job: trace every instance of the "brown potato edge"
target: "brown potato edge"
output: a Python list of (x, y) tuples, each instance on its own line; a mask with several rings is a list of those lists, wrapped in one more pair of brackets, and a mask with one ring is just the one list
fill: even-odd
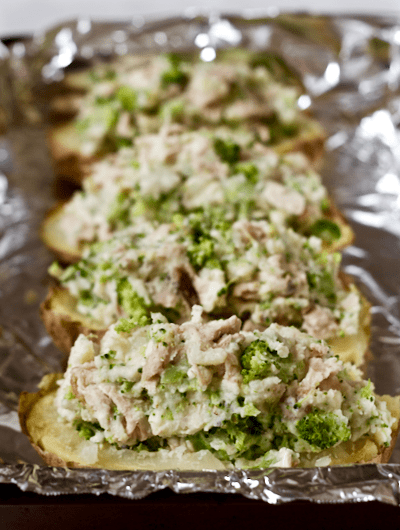
[(80, 334), (88, 335), (92, 335), (100, 340), (106, 331), (102, 326), (81, 316), (74, 308), (74, 300), (66, 290), (56, 286), (51, 288), (46, 298), (42, 303), (40, 307), (40, 315), (50, 336), (51, 336), (55, 345), (64, 353), (68, 354)]

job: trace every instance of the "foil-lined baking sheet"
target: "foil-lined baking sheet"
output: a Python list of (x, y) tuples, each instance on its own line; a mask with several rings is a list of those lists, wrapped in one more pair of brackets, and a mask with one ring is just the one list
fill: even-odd
[(236, 493), (273, 504), (299, 500), (340, 503), (375, 500), (396, 505), (400, 504), (400, 442), (395, 448), (391, 464), (282, 470), (215, 472), (114, 472), (103, 470), (70, 470), (45, 467), (20, 431), (17, 415), (18, 396), (21, 391), (34, 391), (43, 374), (62, 370), (62, 354), (54, 347), (39, 318), (39, 306), (47, 291), (47, 268), (54, 258), (40, 241), (39, 230), (44, 214), (67, 191), (55, 181), (46, 141), (46, 130), (49, 124), (47, 96), (61, 84), (65, 71), (127, 53), (193, 50), (205, 61), (213, 60), (216, 48), (241, 46), (278, 53), (300, 77), (306, 90), (298, 103), (303, 109), (310, 108), (327, 130), (326, 155), (321, 175), (337, 204), (352, 224), (356, 235), (355, 242), (343, 253), (343, 268), (351, 275), (372, 304), (372, 359), (367, 366), (367, 375), (374, 381), (378, 393), (400, 394), (400, 20), (393, 17), (323, 17), (283, 14), (260, 18), (217, 15), (202, 16), (193, 14), (160, 21), (146, 21), (140, 16), (124, 23), (95, 23), (86, 19), (72, 21), (26, 40), (11, 43), (7, 48), (0, 43), (0, 204), (0, 460), (0, 483), (16, 484), (23, 490), (48, 495), (75, 493), (111, 494), (136, 499), (165, 488), (181, 493), (195, 492)]

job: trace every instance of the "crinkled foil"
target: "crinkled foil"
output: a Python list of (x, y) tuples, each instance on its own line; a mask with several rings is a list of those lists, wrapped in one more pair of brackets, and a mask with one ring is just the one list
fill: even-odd
[(391, 464), (309, 469), (221, 472), (113, 472), (102, 470), (70, 470), (45, 467), (20, 431), (16, 412), (19, 392), (33, 391), (44, 373), (61, 370), (61, 356), (47, 335), (39, 317), (39, 305), (47, 290), (47, 268), (53, 258), (40, 241), (38, 231), (45, 212), (54, 204), (57, 188), (46, 143), (46, 93), (62, 79), (66, 68), (110, 56), (144, 51), (196, 50), (203, 59), (212, 58), (215, 48), (240, 46), (276, 52), (300, 75), (307, 92), (298, 102), (302, 108), (310, 108), (325, 127), (328, 135), (326, 156), (322, 174), (338, 205), (350, 221), (356, 234), (355, 243), (344, 252), (343, 265), (372, 303), (372, 360), (368, 366), (368, 375), (374, 381), (378, 393), (400, 394), (400, 20), (393, 17), (317, 17), (309, 15), (282, 15), (254, 18), (217, 15), (201, 16), (193, 12), (190, 16), (148, 22), (139, 17), (120, 24), (95, 23), (87, 19), (76, 20), (26, 40), (0, 47), (0, 222), (0, 457), (4, 463), (0, 467), (0, 483), (16, 484), (23, 490), (49, 495), (72, 493), (112, 494), (128, 498), (141, 498), (155, 491), (170, 488), (177, 493), (190, 492), (237, 493), (274, 504), (298, 500), (340, 503), (376, 500), (395, 505), (399, 505), (400, 463), (400, 443), (394, 451)]

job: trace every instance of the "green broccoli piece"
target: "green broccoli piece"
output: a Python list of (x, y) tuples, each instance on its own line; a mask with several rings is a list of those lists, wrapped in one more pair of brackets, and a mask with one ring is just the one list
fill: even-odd
[(131, 195), (128, 191), (123, 191), (118, 194), (113, 202), (110, 207), (110, 213), (108, 214), (107, 221), (109, 222), (113, 229), (125, 227), (129, 225), (132, 207), (135, 202), (135, 194)]
[(272, 355), (277, 355), (276, 351), (271, 350), (266, 342), (261, 340), (256, 340), (246, 347), (241, 356), (241, 364), (243, 368), (241, 372), (245, 384), (252, 380), (257, 379), (262, 379), (271, 375), (271, 366), (273, 363)]
[(339, 226), (335, 222), (325, 219), (319, 219), (311, 226), (310, 230), (310, 234), (316, 236), (329, 243), (331, 243), (341, 238), (341, 231)]
[(319, 410), (314, 410), (297, 422), (297, 430), (299, 434), (299, 437), (306, 441), (311, 445), (319, 449), (326, 449), (331, 447), (339, 442), (343, 442), (349, 440), (351, 436), (351, 431), (333, 412), (326, 413)]
[(214, 138), (214, 149), (216, 153), (221, 159), (223, 162), (227, 162), (229, 164), (234, 164), (238, 162), (240, 157), (240, 146), (236, 143), (229, 139), (225, 140), (218, 138)]
[(214, 252), (214, 242), (209, 232), (210, 229), (207, 225), (208, 218), (206, 216), (198, 215), (193, 215), (189, 220), (191, 231), (189, 235), (191, 242), (188, 247), (187, 252), (191, 264), (198, 270), (206, 266), (210, 268), (222, 268)]
[(187, 251), (189, 259), (192, 265), (198, 270), (204, 267), (209, 261), (213, 260), (214, 256), (214, 243), (212, 239), (206, 236), (200, 236), (197, 241), (195, 241), (191, 244), (189, 246)]
[(176, 84), (182, 86), (183, 89), (187, 85), (189, 78), (187, 74), (176, 67), (172, 67), (171, 69), (163, 73), (161, 79), (161, 84), (164, 88), (172, 84)]
[(177, 385), (183, 382), (184, 379), (187, 378), (187, 374), (182, 368), (182, 367), (171, 365), (166, 368), (161, 377), (161, 383), (169, 385)]
[(373, 398), (373, 386), (371, 380), (369, 379), (366, 385), (366, 386), (363, 387), (360, 392), (360, 395), (362, 398), (369, 399)]
[(100, 104), (95, 107), (92, 111), (91, 115), (87, 117), (76, 122), (76, 127), (79, 133), (85, 133), (88, 129), (94, 126), (99, 126), (103, 127), (105, 133), (110, 130), (114, 128), (117, 123), (119, 116), (118, 110), (115, 106), (108, 104)]
[(179, 55), (172, 53), (168, 54), (168, 58), (170, 65), (170, 69), (164, 72), (161, 77), (161, 87), (165, 88), (172, 84), (176, 84), (181, 86), (184, 89), (189, 81), (189, 75), (181, 69), (181, 65), (183, 61)]
[[(137, 325), (143, 326), (150, 323), (150, 316), (149, 309), (145, 302), (145, 300), (134, 291), (132, 286), (127, 278), (124, 278), (118, 281), (117, 288), (118, 302), (130, 317), (129, 327), (134, 323)], [(124, 318), (120, 322), (120, 326), (125, 326), (126, 322), (123, 322)]]
[(259, 171), (256, 165), (250, 162), (243, 162), (235, 165), (233, 173), (236, 174), (241, 173), (245, 176), (249, 183), (254, 184), (258, 183), (258, 177)]
[(76, 419), (73, 424), (75, 428), (78, 432), (80, 437), (85, 438), (87, 441), (95, 435), (97, 431), (104, 431), (104, 430), (99, 423), (94, 423), (80, 419)]
[(105, 300), (101, 299), (101, 298), (94, 294), (89, 290), (81, 290), (79, 293), (79, 302), (83, 305), (89, 307), (94, 307), (98, 305), (98, 304), (105, 303)]
[(128, 86), (124, 85), (117, 90), (116, 97), (125, 111), (132, 112), (136, 109), (137, 103), (137, 97), (136, 93), (133, 88)]
[(307, 272), (307, 278), (309, 286), (311, 290), (316, 292), (322, 294), (330, 304), (335, 304), (337, 299), (335, 282), (332, 274), (328, 270), (324, 270), (319, 273), (315, 273)]
[(243, 381), (245, 384), (255, 379), (262, 379), (274, 375), (278, 376), (285, 384), (299, 377), (298, 372), (301, 372), (302, 368), (299, 363), (294, 363), (291, 354), (284, 358), (280, 357), (276, 351), (271, 349), (265, 341), (260, 340), (256, 340), (249, 345), (243, 352), (241, 356), (241, 360)]
[(133, 387), (136, 384), (132, 381), (126, 380), (121, 378), (116, 382), (120, 383), (120, 389), (119, 389), (122, 394), (131, 392)]
[(77, 277), (86, 278), (89, 276), (89, 270), (90, 268), (84, 259), (79, 262), (69, 266), (64, 271), (60, 270), (60, 274), (59, 274), (58, 278), (62, 283), (70, 281)]

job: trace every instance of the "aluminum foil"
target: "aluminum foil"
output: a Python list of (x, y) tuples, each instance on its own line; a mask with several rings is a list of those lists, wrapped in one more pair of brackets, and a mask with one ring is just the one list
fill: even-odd
[(344, 251), (343, 266), (372, 303), (372, 359), (367, 370), (379, 393), (400, 394), (400, 21), (392, 17), (317, 17), (309, 15), (279, 14), (272, 9), (272, 15), (257, 19), (247, 16), (201, 15), (195, 12), (167, 20), (146, 21), (141, 17), (119, 24), (96, 23), (85, 19), (73, 21), (9, 46), (0, 45), (0, 222), (0, 460), (0, 483), (16, 484), (22, 490), (48, 495), (72, 493), (112, 494), (128, 498), (141, 498), (155, 491), (170, 488), (177, 493), (192, 492), (237, 493), (274, 504), (298, 500), (341, 503), (375, 500), (395, 505), (400, 503), (400, 444), (395, 448), (391, 464), (308, 469), (216, 472), (113, 472), (102, 470), (71, 470), (45, 467), (20, 431), (17, 416), (18, 395), (22, 390), (33, 391), (44, 373), (61, 370), (62, 356), (53, 345), (39, 318), (39, 306), (47, 291), (47, 268), (54, 258), (40, 242), (39, 227), (45, 213), (65, 190), (56, 185), (46, 142), (48, 119), (46, 96), (63, 78), (65, 69), (117, 55), (150, 51), (195, 50), (203, 60), (213, 60), (216, 48), (242, 46), (279, 53), (302, 79), (306, 92), (298, 101), (302, 108), (310, 108), (327, 130), (326, 156), (322, 172), (325, 183), (353, 227), (356, 235), (355, 243)]

